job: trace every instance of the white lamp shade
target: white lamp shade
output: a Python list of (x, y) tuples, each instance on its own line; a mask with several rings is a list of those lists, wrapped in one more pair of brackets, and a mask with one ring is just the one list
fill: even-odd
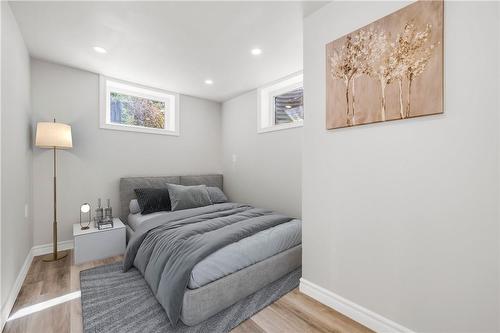
[(39, 122), (37, 125), (35, 145), (39, 147), (46, 148), (56, 148), (63, 149), (72, 148), (72, 143), (71, 126), (65, 124), (52, 122)]

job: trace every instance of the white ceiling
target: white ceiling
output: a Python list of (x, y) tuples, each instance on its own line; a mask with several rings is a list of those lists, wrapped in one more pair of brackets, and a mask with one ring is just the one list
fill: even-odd
[[(150, 86), (218, 101), (222, 101), (302, 69), (302, 19), (325, 4), (327, 2), (47, 2), (38, 1), (34, 2), (9, 2), (30, 52), (35, 57)], [(264, 51), (260, 56), (252, 56), (249, 51), (257, 46)], [(108, 54), (97, 54), (92, 46), (101, 46), (107, 50)], [(204, 84), (204, 80), (210, 78), (215, 82), (210, 86)]]

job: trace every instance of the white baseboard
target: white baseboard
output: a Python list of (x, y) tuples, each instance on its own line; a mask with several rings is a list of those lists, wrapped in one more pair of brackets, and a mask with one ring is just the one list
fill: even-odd
[(0, 325), (0, 331), (2, 331), (14, 304), (31, 265), (33, 258), (33, 247), (29, 252), (23, 264), (11, 290), (5, 303), (1, 310)]
[(413, 331), (403, 326), (365, 308), (334, 293), (311, 282), (301, 277), (300, 282), (299, 290), (303, 293), (326, 305), (376, 332), (383, 333), (403, 332), (408, 333), (414, 333)]
[[(27, 256), (25, 260), (17, 277), (5, 304), (2, 308), (0, 314), (0, 332), (2, 331), (7, 320), (28, 272), (32, 262), (33, 258), (36, 256), (47, 254), (52, 252), (52, 243), (48, 244), (40, 245), (32, 247)], [(64, 241), (58, 242), (58, 250), (66, 250), (73, 249), (74, 245), (73, 240)]]
[[(38, 245), (32, 248), (33, 256), (37, 256), (51, 253), (54, 250), (52, 249), (53, 245), (52, 243), (48, 244)], [(66, 241), (62, 241), (58, 242), (58, 250), (66, 250), (73, 249), (74, 245), (74, 244), (73, 240), (68, 240)]]

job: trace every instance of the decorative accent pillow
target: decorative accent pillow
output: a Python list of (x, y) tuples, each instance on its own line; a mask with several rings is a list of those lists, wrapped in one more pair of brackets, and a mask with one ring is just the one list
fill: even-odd
[(205, 185), (189, 186), (178, 185), (172, 184), (167, 184), (167, 186), (170, 198), (172, 212), (173, 211), (206, 206), (212, 205), (209, 194)]
[(207, 190), (209, 194), (211, 201), (213, 204), (220, 203), (224, 203), (228, 201), (227, 197), (225, 195), (221, 189), (217, 187), (207, 187)]
[(140, 207), (137, 199), (132, 199), (129, 204), (129, 210), (131, 214), (136, 214), (141, 212), (141, 208)]
[(167, 188), (140, 188), (134, 190), (137, 197), (137, 200), (142, 214), (148, 214), (161, 211), (171, 211), (171, 205), (169, 193)]

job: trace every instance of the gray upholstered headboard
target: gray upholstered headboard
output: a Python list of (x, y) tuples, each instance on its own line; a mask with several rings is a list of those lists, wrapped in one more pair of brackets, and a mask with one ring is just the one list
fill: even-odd
[(188, 185), (204, 185), (216, 187), (223, 189), (223, 176), (219, 174), (213, 175), (198, 175), (176, 176), (150, 177), (131, 177), (121, 178), (119, 187), (120, 197), (120, 219), (126, 223), (129, 212), (129, 204), (131, 200), (137, 198), (133, 189), (140, 188), (160, 188), (165, 187), (165, 183)]

